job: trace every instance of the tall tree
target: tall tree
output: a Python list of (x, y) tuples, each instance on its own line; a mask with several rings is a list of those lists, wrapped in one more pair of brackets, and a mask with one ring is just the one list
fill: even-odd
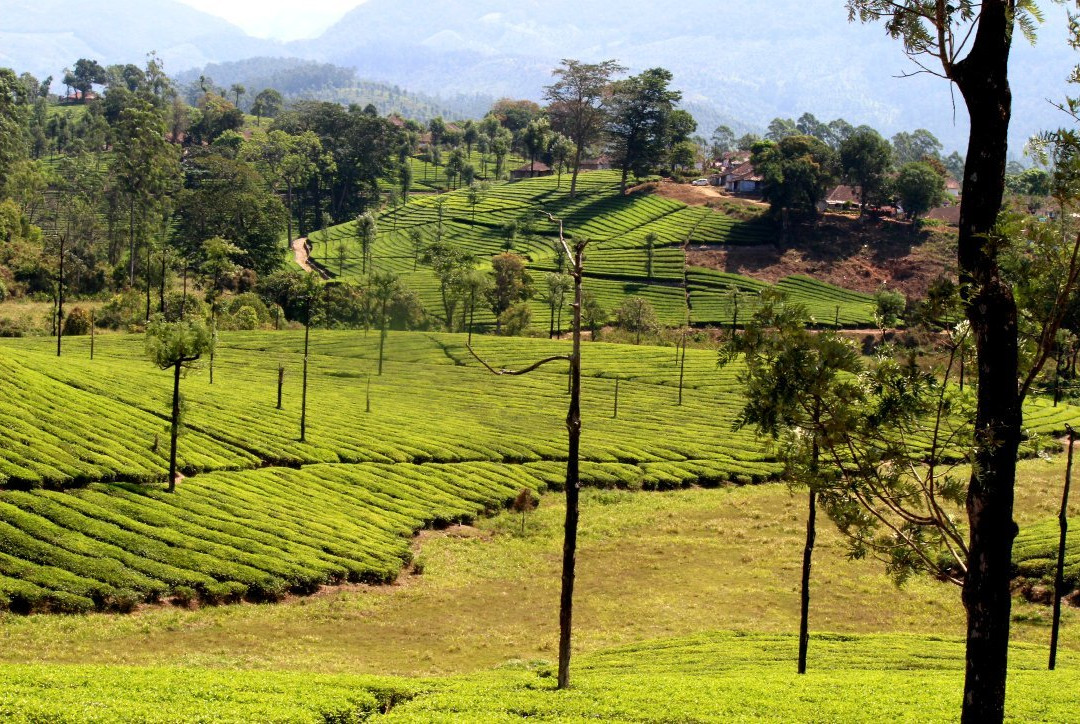
[(809, 630), (810, 581), (816, 534), (816, 518), (819, 494), (829, 487), (829, 474), (822, 470), (822, 457), (829, 443), (828, 434), (832, 428), (847, 426), (841, 421), (850, 415), (861, 393), (858, 375), (862, 370), (859, 353), (855, 346), (832, 330), (815, 333), (806, 328), (810, 317), (803, 305), (787, 303), (781, 296), (768, 294), (742, 335), (734, 335), (722, 362), (741, 354), (747, 366), (739, 379), (746, 392), (746, 404), (736, 420), (735, 429), (750, 425), (776, 440), (786, 437), (785, 456), (789, 474), (809, 488), (806, 535), (802, 564), (798, 674), (806, 673)]
[(859, 189), (860, 215), (864, 214), (869, 201), (877, 196), (885, 186), (892, 163), (892, 152), (888, 142), (872, 129), (867, 128), (857, 130), (841, 143), (839, 147), (840, 168), (845, 182)]
[(262, 117), (274, 118), (281, 110), (284, 104), (284, 100), (280, 92), (274, 89), (264, 89), (256, 95), (252, 104), (251, 112), (255, 114), (257, 118), (257, 125), (261, 126), (261, 121)]
[(580, 164), (587, 147), (600, 139), (606, 118), (604, 100), (613, 76), (624, 71), (623, 67), (613, 60), (608, 60), (598, 63), (584, 63), (578, 60), (564, 59), (559, 67), (553, 71), (556, 81), (545, 89), (545, 97), (549, 104), (549, 113), (553, 128), (571, 139), (575, 146), (570, 196), (575, 198)]
[(945, 180), (929, 163), (914, 162), (903, 165), (897, 174), (894, 184), (899, 201), (911, 223), (913, 233), (917, 228), (918, 219), (945, 199)]
[(718, 158), (724, 154), (736, 149), (736, 137), (734, 132), (728, 125), (721, 125), (715, 129), (710, 140), (711, 142), (711, 152), (714, 158)]
[(864, 22), (884, 20), (888, 34), (903, 41), (905, 51), (925, 66), (936, 65), (935, 73), (954, 83), (963, 97), (971, 123), (964, 176), (958, 239), (958, 258), (965, 311), (974, 334), (980, 371), (975, 426), (975, 453), (967, 500), (970, 545), (962, 599), (968, 614), (965, 691), (962, 715), (963, 722), (1001, 722), (1004, 714), (1011, 606), (1010, 578), (1012, 545), (1018, 528), (1013, 518), (1016, 459), (1022, 432), (1017, 308), (1011, 287), (1002, 276), (994, 230), (1002, 204), (1012, 97), (1007, 70), (1015, 26), (1032, 38), (1039, 10), (1031, 0), (995, 0), (927, 3), (920, 0), (847, 0), (850, 17)]
[(454, 314), (458, 303), (461, 299), (464, 276), (474, 267), (474, 259), (472, 255), (444, 241), (438, 240), (427, 247), (422, 259), (425, 264), (431, 266), (439, 282), (440, 294), (447, 331), (454, 331)]
[(612, 83), (610, 97), (607, 103), (609, 119), (606, 129), (615, 159), (621, 169), (620, 191), (625, 194), (629, 173), (643, 177), (662, 162), (669, 137), (669, 124), (676, 104), (681, 98), (681, 92), (670, 90), (671, 72), (662, 68), (652, 68), (638, 75)]
[(938, 158), (943, 147), (939, 140), (929, 131), (925, 129), (918, 129), (912, 132), (899, 132), (893, 136), (892, 143), (896, 160), (898, 165), (922, 161), (928, 158)]
[(771, 206), (773, 213), (782, 218), (786, 228), (789, 211), (816, 217), (818, 203), (823, 199), (829, 186), (835, 178), (835, 154), (825, 143), (811, 136), (793, 135), (784, 137), (778, 143), (766, 142), (756, 145), (751, 159), (755, 167), (764, 179), (764, 196)]

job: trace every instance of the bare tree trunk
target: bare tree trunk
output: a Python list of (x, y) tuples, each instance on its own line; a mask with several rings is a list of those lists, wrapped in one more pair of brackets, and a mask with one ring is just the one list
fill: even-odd
[[(378, 375), (381, 376), (383, 371), (384, 351), (385, 342), (387, 335), (387, 328), (386, 301), (384, 300), (381, 311), (380, 321), (381, 321), (378, 368)], [(464, 326), (464, 318), (463, 323)]]
[(56, 331), (57, 342), (56, 353), (59, 358), (61, 355), (61, 350), (63, 330), (64, 278), (65, 236), (60, 238), (58, 291), (57, 296)]
[(179, 400), (179, 391), (182, 363), (178, 361), (174, 366), (174, 380), (170, 436), (170, 455), (168, 485), (168, 492), (174, 492), (176, 483), (176, 459), (180, 409)]
[(166, 306), (165, 302), (166, 286), (167, 260), (166, 249), (163, 238), (161, 257), (161, 268), (160, 266), (161, 275), (159, 291), (159, 308), (160, 314), (164, 317), (166, 314)]
[(284, 365), (279, 364), (278, 373), (277, 396), (277, 402), (276, 409), (281, 410), (282, 408), (283, 388), (285, 373), (285, 369)]
[(93, 360), (95, 351), (95, 335), (96, 329), (95, 310), (91, 308), (90, 313), (91, 330), (90, 331), (90, 359)]
[(962, 597), (967, 613), (966, 673), (962, 719), (965, 724), (1001, 722), (1004, 716), (1011, 608), (1011, 551), (1018, 528), (1013, 518), (1016, 459), (1021, 435), (1022, 413), (1018, 381), (1018, 344), (1017, 311), (1010, 284), (1001, 276), (992, 232), (1002, 205), (1012, 95), (1008, 83), (1008, 58), (1011, 46), (1013, 4), (1011, 0), (986, 0), (982, 5), (976, 36), (968, 56), (953, 67), (952, 76), (965, 99), (971, 122), (958, 240), (958, 263), (966, 313), (976, 342), (979, 381), (975, 426), (975, 452), (966, 505), (969, 522), (969, 556)]
[(305, 330), (302, 387), (302, 403), (300, 427), (300, 442), (306, 442), (306, 408), (307, 394), (308, 372), (309, 346), (310, 322), (310, 302), (308, 302), (307, 314), (305, 321)]
[(809, 636), (808, 616), (810, 597), (809, 587), (812, 563), (812, 556), (816, 538), (816, 492), (812, 487), (809, 493), (808, 517), (807, 521), (806, 536), (802, 565), (801, 596), (798, 665), (798, 674), (806, 674), (806, 664)]
[(1069, 432), (1069, 444), (1066, 473), (1059, 519), (1060, 536), (1055, 579), (1052, 626), (1048, 669), (1055, 670), (1059, 634), (1061, 610), (1061, 601), (1064, 591), (1064, 567), (1066, 551), (1068, 524), (1067, 514), (1074, 454), (1075, 433), (1070, 427)]
[(565, 487), (566, 503), (560, 607), (560, 633), (558, 679), (557, 685), (560, 690), (569, 687), (569, 670), (571, 651), (572, 612), (580, 492), (579, 465), (580, 438), (582, 425), (580, 411), (581, 381), (581, 328), (583, 244), (579, 243), (575, 249), (574, 269), (575, 293), (573, 308), (573, 349), (570, 362), (571, 386), (571, 397), (567, 420), (569, 442), (566, 481)]

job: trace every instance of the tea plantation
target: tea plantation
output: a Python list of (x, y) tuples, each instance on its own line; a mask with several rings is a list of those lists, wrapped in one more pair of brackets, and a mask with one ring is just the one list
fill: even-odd
[[(893, 720), (948, 721), (955, 717), (962, 691), (963, 642), (929, 635), (813, 636), (811, 672), (799, 678), (790, 669), (797, 642), (794, 636), (718, 633), (638, 644), (580, 657), (573, 689), (556, 692), (549, 664), (523, 662), (480, 674), (444, 679), (409, 679), (283, 672), (84, 666), (0, 666), (5, 685), (0, 692), (0, 717), (13, 722), (165, 722), (188, 721), (243, 722), (461, 721), (488, 722), (528, 719), (544, 721), (870, 721)], [(1012, 720), (1069, 721), (1075, 715), (1075, 666), (1047, 673), (1040, 648), (1019, 644), (1012, 649), (1007, 716)]]
[[(472, 194), (466, 188), (438, 196), (417, 196), (405, 205), (387, 210), (378, 219), (378, 237), (370, 253), (370, 269), (365, 265), (354, 222), (310, 234), (313, 259), (334, 275), (361, 281), (371, 270), (389, 270), (399, 275), (407, 287), (417, 293), (429, 310), (440, 310), (439, 283), (431, 270), (418, 261), (421, 249), (439, 237), (475, 255), (482, 269), (493, 255), (509, 250), (527, 257), (538, 292), (544, 289), (542, 274), (556, 271), (555, 241), (557, 229), (542, 212), (561, 218), (568, 234), (593, 240), (586, 253), (586, 287), (610, 314), (628, 296), (644, 297), (652, 303), (661, 322), (668, 325), (695, 323), (727, 324), (748, 318), (765, 283), (747, 277), (708, 269), (687, 268), (685, 257), (686, 246), (772, 243), (774, 232), (764, 223), (737, 220), (708, 207), (693, 207), (644, 192), (620, 196), (618, 172), (589, 172), (579, 178), (577, 198), (569, 198), (569, 180), (547, 177), (489, 186)], [(873, 327), (875, 306), (872, 297), (804, 277), (794, 276), (779, 281), (778, 287), (809, 307), (820, 326)], [(532, 302), (533, 320), (547, 320), (548, 308), (538, 297)], [(476, 323), (486, 325), (494, 322), (490, 310), (477, 308)], [(646, 237), (654, 239), (650, 258)]]

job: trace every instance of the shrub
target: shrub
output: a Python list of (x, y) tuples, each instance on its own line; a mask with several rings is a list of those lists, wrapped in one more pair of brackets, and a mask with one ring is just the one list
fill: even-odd
[(522, 302), (509, 308), (499, 315), (499, 319), (502, 334), (508, 336), (522, 335), (528, 329), (531, 323), (531, 311), (527, 303)]
[(259, 326), (259, 317), (255, 310), (250, 306), (242, 306), (234, 315), (234, 322), (237, 329), (248, 331), (257, 329)]
[(0, 279), (0, 303), (6, 300), (8, 296), (8, 292), (7, 287), (2, 279)]
[(248, 308), (255, 313), (256, 326), (272, 323), (273, 319), (265, 302), (257, 295), (251, 292), (244, 292), (227, 298), (223, 306), (225, 313), (235, 316), (244, 308)]
[(180, 292), (171, 292), (166, 297), (166, 317), (171, 320), (179, 320), (181, 316), (181, 307), (183, 307), (183, 318), (207, 318), (209, 314), (209, 306), (190, 291), (186, 296)]
[(145, 297), (136, 290), (131, 290), (116, 295), (100, 309), (98, 316), (98, 325), (110, 329), (124, 329), (132, 331), (145, 323)]
[(91, 329), (91, 320), (90, 313), (81, 307), (73, 307), (64, 320), (63, 329), (64, 336), (82, 336), (90, 333)]

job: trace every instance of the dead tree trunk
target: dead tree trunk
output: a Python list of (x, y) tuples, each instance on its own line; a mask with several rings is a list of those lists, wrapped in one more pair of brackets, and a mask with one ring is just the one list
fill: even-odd
[(557, 685), (560, 690), (569, 687), (569, 670), (571, 651), (573, 593), (575, 577), (576, 551), (579, 515), (579, 451), (582, 424), (580, 410), (581, 384), (581, 325), (583, 258), (584, 244), (579, 242), (575, 247), (573, 256), (575, 293), (573, 305), (573, 344), (570, 360), (571, 394), (570, 406), (566, 421), (569, 439), (567, 470), (565, 488), (566, 502), (560, 607), (560, 633), (558, 678)]

